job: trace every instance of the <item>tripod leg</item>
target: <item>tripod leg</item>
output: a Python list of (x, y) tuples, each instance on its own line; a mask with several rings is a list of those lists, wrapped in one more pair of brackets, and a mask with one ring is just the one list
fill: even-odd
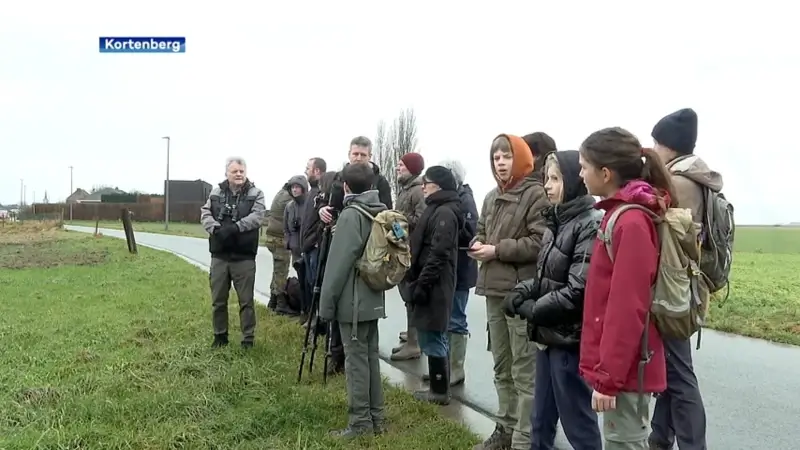
[(301, 353), (301, 357), (298, 372), (297, 382), (299, 383), (302, 378), (303, 370), (305, 363), (306, 354), (308, 350), (310, 334), (310, 327), (306, 329), (304, 341)]
[(324, 364), (323, 383), (325, 384), (327, 383), (328, 371), (331, 354), (330, 355), (331, 339), (333, 322), (329, 322), (327, 325), (327, 331), (325, 343), (325, 355)]

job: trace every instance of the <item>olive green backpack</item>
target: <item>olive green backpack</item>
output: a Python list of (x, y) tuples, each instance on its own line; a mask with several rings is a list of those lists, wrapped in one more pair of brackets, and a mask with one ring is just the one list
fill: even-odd
[(647, 315), (642, 348), (643, 353), (647, 353), (647, 330), (652, 319), (663, 338), (688, 339), (697, 332), (698, 336), (697, 349), (700, 345), (700, 333), (707, 316), (710, 297), (710, 282), (707, 277), (700, 269), (700, 244), (699, 231), (693, 221), (690, 209), (678, 208), (669, 208), (662, 218), (643, 206), (635, 204), (624, 204), (613, 211), (604, 229), (598, 232), (599, 237), (604, 243), (607, 252), (613, 264), (614, 257), (612, 239), (615, 224), (620, 215), (632, 209), (643, 211), (652, 219), (657, 229), (660, 241), (659, 262), (656, 280), (652, 290), (652, 303)]

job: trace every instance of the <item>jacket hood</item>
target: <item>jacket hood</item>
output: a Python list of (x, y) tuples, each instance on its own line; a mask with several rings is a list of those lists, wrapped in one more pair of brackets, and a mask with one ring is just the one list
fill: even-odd
[(688, 178), (699, 184), (704, 186), (715, 192), (720, 192), (723, 188), (723, 179), (721, 174), (710, 169), (708, 165), (700, 158), (694, 155), (678, 156), (666, 165), (671, 174), (679, 174)]
[(469, 196), (474, 197), (473, 190), (472, 190), (470, 185), (468, 184), (462, 184), (459, 186), (458, 193), (460, 198), (464, 198), (465, 196)]
[(438, 164), (440, 165), (449, 169), (450, 169), (456, 179), (457, 185), (461, 185), (465, 182), (466, 174), (466, 170), (462, 163), (455, 159), (447, 159)]
[(346, 194), (344, 200), (344, 205), (347, 206), (357, 202), (359, 206), (365, 209), (373, 215), (375, 215), (382, 211), (386, 210), (387, 208), (384, 204), (380, 202), (378, 190), (369, 190), (359, 194)]
[(291, 177), (288, 181), (284, 186), (285, 189), (291, 193), (291, 189), (293, 185), (299, 185), (302, 189), (304, 194), (308, 192), (308, 183), (306, 177), (302, 175), (298, 175)]
[(500, 190), (504, 192), (515, 186), (534, 171), (534, 159), (530, 149), (523, 139), (519, 136), (507, 134), (500, 134), (495, 139), (499, 137), (504, 137), (509, 140), (513, 157), (510, 179), (505, 183), (502, 182), (494, 170), (493, 155), (490, 148), (490, 167)]
[(669, 194), (653, 187), (648, 183), (642, 180), (633, 180), (624, 185), (619, 191), (611, 197), (602, 200), (595, 204), (595, 208), (609, 211), (619, 204), (624, 203), (628, 203), (637, 204), (645, 207), (660, 216), (663, 216), (671, 202)]
[(554, 152), (562, 177), (563, 187), (563, 196), (562, 203), (567, 203), (577, 198), (582, 197), (588, 194), (586, 187), (580, 175), (579, 152), (575, 150), (568, 150)]
[(380, 169), (380, 167), (375, 163), (371, 161), (370, 162), (371, 166), (372, 164), (373, 171), (375, 175), (379, 175), (381, 174)]
[(422, 186), (422, 175), (410, 175), (408, 178), (402, 181), (398, 180), (398, 182), (403, 189), (409, 189), (415, 186)]

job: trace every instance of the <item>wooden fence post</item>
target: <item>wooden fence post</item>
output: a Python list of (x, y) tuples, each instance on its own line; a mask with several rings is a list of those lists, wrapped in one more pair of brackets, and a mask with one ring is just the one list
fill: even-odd
[(129, 251), (130, 253), (134, 254), (138, 254), (137, 246), (135, 240), (134, 231), (132, 225), (131, 216), (131, 212), (126, 208), (121, 208), (121, 219), (123, 226)]

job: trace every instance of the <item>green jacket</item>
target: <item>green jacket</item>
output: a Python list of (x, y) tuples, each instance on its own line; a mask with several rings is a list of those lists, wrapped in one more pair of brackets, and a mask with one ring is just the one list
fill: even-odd
[[(385, 301), (383, 292), (373, 290), (356, 274), (355, 267), (357, 260), (361, 257), (372, 227), (372, 222), (356, 209), (347, 207), (355, 203), (375, 215), (381, 211), (386, 210), (386, 206), (380, 202), (377, 190), (370, 190), (358, 195), (346, 196), (344, 203), (345, 207), (339, 215), (326, 261), (321, 290), (319, 312), (322, 319), (354, 324), (385, 318)], [(354, 334), (357, 327), (353, 326)]]

